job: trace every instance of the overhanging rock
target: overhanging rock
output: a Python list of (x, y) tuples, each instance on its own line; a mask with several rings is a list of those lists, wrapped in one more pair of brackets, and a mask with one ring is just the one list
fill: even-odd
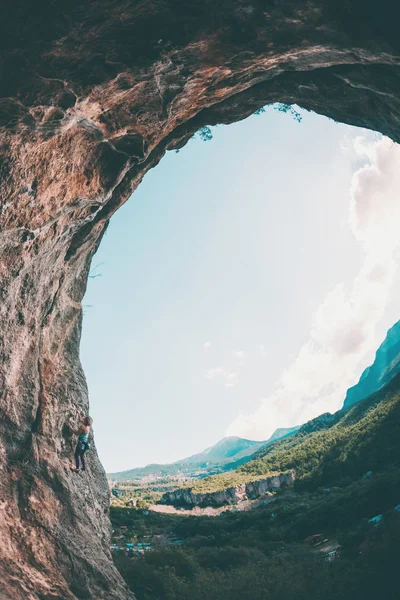
[(88, 409), (87, 388), (78, 356), (82, 315), (81, 305), (91, 259), (114, 212), (126, 201), (148, 170), (156, 165), (167, 150), (182, 147), (196, 130), (205, 125), (238, 121), (269, 102), (296, 103), (337, 120), (377, 130), (399, 141), (400, 137), (400, 58), (395, 1), (327, 0), (303, 2), (291, 0), (152, 1), (102, 0), (50, 0), (34, 3), (23, 0), (3, 0), (0, 39), (0, 383), (0, 592), (7, 600), (126, 599), (130, 596), (112, 563), (109, 548), (108, 491), (105, 475), (94, 450), (90, 459), (90, 474), (86, 479), (69, 472), (72, 442), (69, 426), (75, 406)]

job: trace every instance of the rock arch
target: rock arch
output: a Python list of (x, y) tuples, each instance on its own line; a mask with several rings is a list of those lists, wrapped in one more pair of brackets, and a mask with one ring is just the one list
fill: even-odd
[(90, 262), (113, 213), (126, 201), (148, 170), (156, 165), (167, 150), (180, 148), (203, 125), (238, 121), (269, 102), (297, 103), (337, 120), (374, 129), (400, 141), (400, 44), (396, 29), (398, 10), (394, 1), (344, 0), (205, 0), (196, 3), (185, 0), (97, 0), (44, 0), (39, 4), (20, 0), (4, 0), (0, 38), (0, 383), (0, 592), (7, 600), (122, 599), (131, 597), (112, 564), (109, 549), (108, 492), (104, 471), (93, 452), (88, 480), (74, 476), (67, 470), (72, 446), (68, 420), (74, 407), (88, 408), (87, 388), (78, 356), (82, 316), (81, 301), (85, 290)]

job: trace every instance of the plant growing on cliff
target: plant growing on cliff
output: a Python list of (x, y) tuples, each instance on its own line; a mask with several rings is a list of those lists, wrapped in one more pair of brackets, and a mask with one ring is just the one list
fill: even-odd
[(297, 122), (301, 122), (302, 121), (302, 117), (301, 115), (292, 105), (283, 103), (277, 103), (272, 107), (279, 112), (291, 114), (291, 115)]
[[(272, 105), (273, 109), (279, 112), (283, 113), (287, 113), (291, 115), (297, 122), (302, 122), (302, 116), (292, 105), (284, 103), (276, 103)], [(267, 112), (265, 107), (261, 107), (252, 114), (258, 116), (262, 114)]]
[(202, 141), (209, 141), (213, 139), (213, 134), (211, 128), (208, 126), (203, 126), (197, 133), (197, 134)]
[(102, 276), (102, 273), (97, 273), (97, 269), (101, 266), (105, 264), (105, 262), (101, 262), (103, 263), (98, 263), (94, 268), (90, 270), (88, 277), (91, 279), (95, 279)]

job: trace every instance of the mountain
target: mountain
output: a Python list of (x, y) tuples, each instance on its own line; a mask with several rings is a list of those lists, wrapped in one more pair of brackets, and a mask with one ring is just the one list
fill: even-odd
[(249, 460), (257, 451), (279, 439), (287, 438), (297, 432), (298, 427), (277, 429), (267, 441), (255, 441), (232, 436), (223, 438), (214, 445), (197, 454), (169, 464), (150, 464), (143, 468), (137, 468), (117, 473), (109, 474), (108, 478), (114, 481), (121, 480), (139, 480), (145, 477), (169, 477), (174, 476), (201, 477), (224, 472), (234, 469)]
[(299, 426), (293, 426), (295, 427), (285, 428), (279, 428), (275, 430), (275, 431), (268, 440), (267, 444), (270, 444), (281, 439), (284, 439), (293, 435), (299, 430)]
[[(121, 538), (129, 544), (133, 531), (146, 529), (147, 539), (160, 539), (159, 531), (167, 531), (169, 545), (179, 544), (180, 548), (157, 549), (156, 561), (148, 551), (131, 558), (120, 551), (114, 553), (116, 564), (137, 595), (138, 600), (157, 600), (160, 590), (167, 589), (170, 598), (182, 600), (263, 599), (278, 600), (313, 598), (317, 600), (371, 600), (380, 597), (390, 600), (398, 600), (397, 568), (400, 538), (400, 373), (389, 384), (369, 398), (359, 402), (347, 411), (337, 411), (334, 422), (325, 413), (319, 423), (314, 421), (307, 431), (269, 446), (263, 461), (249, 462), (237, 471), (193, 482), (196, 486), (183, 488), (163, 497), (164, 504), (153, 507), (150, 520), (147, 511), (110, 508), (116, 544), (122, 549)], [(255, 480), (225, 481), (232, 475), (237, 476), (248, 467), (255, 467), (255, 478), (261, 469), (265, 475)], [(294, 482), (283, 478), (280, 468), (285, 468), (295, 464), (296, 476)], [(182, 566), (190, 565), (190, 577)], [(268, 478), (268, 470), (279, 474)], [(171, 568), (177, 568), (171, 578)], [(178, 512), (171, 504), (180, 507)]]
[(206, 465), (212, 463), (218, 463), (232, 460), (242, 458), (253, 454), (255, 451), (266, 443), (265, 441), (258, 442), (237, 437), (231, 436), (233, 437), (225, 437), (213, 446), (199, 453), (188, 458), (183, 461), (189, 464), (200, 465)]
[(252, 459), (231, 472), (198, 480), (183, 487), (194, 493), (210, 494), (245, 484), (276, 473), (284, 473), (294, 469), (296, 476), (296, 490), (315, 490), (322, 486), (340, 485), (357, 480), (368, 472), (380, 472), (390, 468), (398, 468), (400, 464), (399, 452), (400, 426), (400, 373), (385, 386), (367, 398), (358, 402), (347, 410), (342, 409), (333, 415), (326, 413), (302, 426), (295, 435), (263, 446)]
[(400, 321), (399, 321), (389, 329), (386, 338), (377, 351), (375, 357), (373, 364), (366, 369), (362, 374), (359, 382), (348, 390), (344, 401), (343, 408), (348, 409), (361, 400), (369, 396), (383, 387), (394, 377), (400, 372)]
[[(346, 474), (350, 477), (356, 470), (358, 477), (363, 469), (380, 468), (379, 456), (387, 455), (388, 461), (393, 462), (393, 449), (398, 445), (396, 437), (400, 432), (396, 422), (399, 416), (400, 402), (400, 320), (389, 329), (384, 341), (378, 349), (373, 364), (364, 371), (358, 383), (347, 391), (343, 407), (334, 414), (325, 413), (296, 428), (276, 431), (249, 459), (236, 464), (234, 468), (224, 469), (231, 472), (223, 475), (216, 474), (189, 486), (193, 493), (212, 493), (252, 481), (256, 478), (292, 469), (296, 470), (298, 485), (310, 485), (312, 481), (324, 485), (336, 478), (336, 483)], [(357, 453), (357, 458), (345, 461), (345, 456)]]
[(299, 435), (304, 434), (308, 434), (316, 432), (331, 427), (339, 418), (342, 411), (338, 411), (333, 414), (328, 412), (320, 415), (312, 419), (301, 426), (298, 431)]
[(226, 466), (234, 462), (236, 466), (267, 443), (266, 441), (254, 441), (245, 439), (238, 437), (225, 437), (214, 445), (197, 454), (188, 457), (170, 464), (150, 464), (143, 468), (136, 468), (118, 473), (107, 475), (111, 480), (129, 480), (140, 479), (144, 477), (162, 477), (183, 475), (189, 477), (205, 475), (224, 471)]

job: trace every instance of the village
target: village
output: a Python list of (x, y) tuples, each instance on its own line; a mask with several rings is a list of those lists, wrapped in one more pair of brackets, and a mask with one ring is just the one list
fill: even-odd
[[(188, 523), (195, 517), (180, 516), (176, 514), (160, 513), (151, 509), (151, 505), (139, 506), (144, 502), (133, 498), (126, 499), (125, 495), (125, 502), (118, 498), (118, 505), (113, 507), (113, 526), (110, 552), (122, 554), (128, 558), (140, 557), (151, 550), (156, 550), (181, 547), (185, 545), (185, 535), (179, 536), (180, 527), (176, 533), (177, 523)], [(312, 532), (301, 543), (305, 550), (310, 551), (320, 562), (332, 562), (341, 558), (341, 546), (335, 536), (329, 535), (319, 532)], [(368, 519), (367, 524), (369, 533), (358, 547), (358, 554), (361, 554), (375, 542), (373, 533), (385, 520), (384, 515), (378, 514)], [(286, 552), (286, 543), (282, 541), (279, 545), (279, 552)], [(400, 513), (400, 504), (391, 508), (394, 514)], [(238, 512), (235, 508), (231, 507), (225, 512), (233, 515)], [(277, 514), (271, 513), (269, 520), (275, 521)], [(193, 545), (193, 541), (188, 538), (189, 547)], [(113, 488), (113, 497), (116, 497), (115, 493)], [(211, 517), (205, 517), (208, 521)]]
[[(113, 530), (113, 542), (111, 545), (111, 552), (123, 552), (128, 556), (133, 556), (136, 554), (141, 554), (154, 548), (177, 546), (182, 546), (184, 542), (176, 537), (164, 534), (143, 536), (142, 538), (136, 538), (132, 531), (130, 532), (128, 526), (122, 526), (117, 530)], [(133, 541), (125, 541), (128, 539), (135, 540)], [(139, 543), (138, 539), (142, 539)]]
[(129, 557), (140, 555), (153, 549), (180, 546), (184, 544), (183, 540), (174, 534), (169, 519), (161, 515), (156, 515), (146, 508), (132, 508), (129, 504), (123, 509), (116, 509), (118, 516), (117, 522), (112, 530), (111, 549), (112, 553), (122, 553)]
[[(112, 530), (111, 552), (116, 553), (122, 553), (127, 557), (133, 558), (155, 549), (179, 547), (184, 545), (184, 540), (173, 533), (169, 524), (168, 516), (155, 513), (147, 509), (133, 509), (125, 508), (124, 512), (128, 518), (129, 525), (120, 525)], [(316, 533), (305, 538), (304, 543), (305, 547), (309, 547), (321, 560), (330, 562), (340, 557), (340, 546), (337, 540), (328, 537), (321, 533)], [(156, 526), (152, 517), (166, 519), (165, 524), (161, 525), (159, 520)], [(285, 551), (284, 542), (279, 548), (281, 552)]]
[[(113, 552), (122, 552), (128, 557), (132, 557), (142, 554), (153, 549), (180, 546), (184, 546), (184, 540), (172, 535), (165, 534), (145, 535), (141, 537), (136, 536), (133, 528), (126, 526), (122, 526), (113, 531), (111, 550)], [(323, 534), (313, 534), (304, 540), (305, 544), (311, 547), (321, 560), (330, 562), (340, 557), (340, 544), (335, 540), (330, 539)], [(143, 514), (148, 514), (148, 511), (143, 511)], [(284, 546), (281, 546), (281, 551), (284, 551)]]

